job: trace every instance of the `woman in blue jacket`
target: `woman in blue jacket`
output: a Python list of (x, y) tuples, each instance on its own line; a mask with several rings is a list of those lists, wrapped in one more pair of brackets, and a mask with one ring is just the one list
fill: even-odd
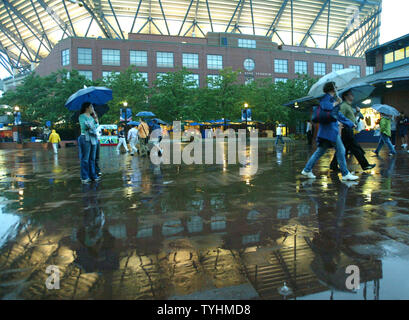
[[(345, 155), (345, 149), (339, 131), (339, 126), (338, 121), (344, 125), (350, 127), (355, 127), (355, 125), (341, 113), (337, 112), (337, 120), (328, 124), (320, 124), (317, 136), (318, 147), (307, 163), (301, 174), (314, 180), (317, 177), (312, 173), (312, 169), (316, 163), (326, 152), (330, 148), (335, 147), (337, 160), (342, 174), (342, 181), (348, 181), (357, 180), (358, 176), (352, 175), (348, 170)], [(338, 96), (335, 102), (336, 91), (335, 82), (327, 82), (323, 89), (325, 96), (320, 101), (321, 108), (326, 111), (331, 111), (342, 102)]]

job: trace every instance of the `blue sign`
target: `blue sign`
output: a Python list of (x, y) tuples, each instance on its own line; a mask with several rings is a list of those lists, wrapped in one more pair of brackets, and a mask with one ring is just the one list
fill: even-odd
[(252, 121), (252, 114), (251, 109), (242, 109), (242, 121)]
[(51, 121), (46, 121), (46, 127), (51, 127)]
[(120, 121), (125, 121), (127, 122), (132, 121), (132, 112), (131, 108), (123, 108), (125, 109), (120, 109)]

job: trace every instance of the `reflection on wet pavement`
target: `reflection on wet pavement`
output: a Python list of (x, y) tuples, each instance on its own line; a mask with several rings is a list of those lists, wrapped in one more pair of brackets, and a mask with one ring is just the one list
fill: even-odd
[[(361, 178), (358, 184), (344, 184), (328, 168), (332, 154), (328, 154), (314, 170), (319, 179), (312, 181), (302, 179), (299, 173), (312, 150), (301, 144), (292, 144), (276, 150), (271, 141), (260, 142), (258, 172), (253, 176), (239, 176), (240, 165), (153, 165), (149, 159), (116, 154), (113, 147), (102, 147), (101, 166), (104, 174), (101, 183), (82, 186), (79, 180), (79, 166), (76, 149), (62, 149), (58, 157), (42, 151), (28, 150), (0, 150), (0, 298), (7, 299), (227, 299), (283, 299), (279, 292), (285, 282), (292, 292), (286, 299), (409, 299), (409, 197), (409, 155), (402, 153), (392, 159), (387, 156), (372, 159), (379, 165), (370, 173), (361, 173), (355, 160), (350, 160), (350, 168), (358, 172)], [(351, 264), (360, 268), (360, 288), (354, 291), (346, 288), (346, 268)], [(58, 266), (61, 278), (59, 290), (48, 290), (44, 284), (49, 275), (45, 271), (48, 265)]]

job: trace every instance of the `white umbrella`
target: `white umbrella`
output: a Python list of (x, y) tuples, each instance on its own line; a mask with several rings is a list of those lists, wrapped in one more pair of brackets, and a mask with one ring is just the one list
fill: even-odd
[(354, 69), (348, 68), (349, 69), (344, 69), (337, 71), (332, 72), (324, 76), (317, 81), (311, 88), (308, 95), (317, 98), (321, 98), (324, 94), (323, 89), (325, 84), (329, 82), (335, 82), (336, 87), (339, 88), (346, 87), (352, 79), (356, 78), (360, 75)]
[(391, 116), (399, 116), (400, 114), (400, 112), (398, 110), (391, 106), (383, 104), (376, 104), (371, 107), (380, 113), (385, 114)]

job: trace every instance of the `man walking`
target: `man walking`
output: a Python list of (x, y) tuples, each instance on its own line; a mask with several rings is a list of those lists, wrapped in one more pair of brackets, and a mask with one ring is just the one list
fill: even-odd
[(275, 145), (277, 146), (279, 141), (283, 144), (285, 144), (282, 136), (282, 128), (281, 124), (279, 124), (276, 129), (276, 141)]
[(388, 147), (390, 152), (389, 155), (391, 156), (396, 154), (396, 152), (394, 146), (392, 145), (390, 137), (391, 137), (391, 121), (390, 117), (386, 115), (381, 113), (380, 128), (381, 135), (377, 149), (373, 151), (378, 157), (378, 155), (385, 143)]
[(132, 125), (132, 127), (128, 132), (128, 140), (130, 145), (131, 153), (132, 157), (136, 152), (137, 154), (138, 150), (136, 146), (138, 142), (138, 130), (135, 125)]
[(58, 150), (59, 142), (61, 141), (60, 137), (58, 133), (56, 133), (56, 130), (52, 130), (52, 132), (49, 137), (49, 142), (52, 143), (53, 148), (54, 152), (54, 154), (58, 154)]
[(119, 154), (120, 150), (120, 149), (122, 145), (123, 145), (127, 153), (128, 151), (128, 149), (125, 137), (125, 131), (123, 127), (119, 127), (118, 130), (118, 134), (119, 142), (116, 149)]
[(149, 132), (149, 128), (148, 124), (141, 119), (140, 118), (140, 123), (138, 127), (138, 133), (140, 145), (140, 155), (142, 156), (147, 155), (148, 151), (147, 148)]
[[(365, 156), (365, 152), (358, 143), (354, 135), (353, 128), (343, 126), (341, 134), (342, 141), (346, 150), (349, 150), (351, 153), (357, 160), (364, 171), (370, 170), (376, 166), (375, 164), (369, 164)], [(340, 112), (348, 119), (356, 125), (357, 125), (357, 117), (352, 106), (352, 104), (354, 97), (351, 91), (346, 91), (342, 96), (343, 102), (340, 107)], [(337, 155), (334, 155), (333, 159), (329, 167), (334, 171), (339, 171), (337, 160)]]

